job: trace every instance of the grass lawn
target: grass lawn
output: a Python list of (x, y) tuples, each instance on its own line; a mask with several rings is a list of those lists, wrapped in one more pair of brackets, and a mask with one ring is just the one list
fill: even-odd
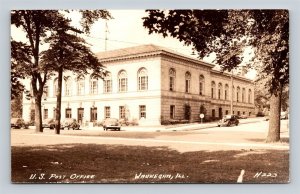
[(236, 183), (238, 177), (243, 168), (245, 172), (243, 179), (243, 183), (287, 183), (289, 180), (289, 151), (258, 150), (220, 151), (206, 151), (188, 152), (182, 153), (163, 147), (126, 146), (116, 145), (76, 144), (63, 144), (59, 145), (34, 147), (26, 146), (12, 146), (12, 182), (17, 183), (44, 183), (48, 182), (57, 183)]

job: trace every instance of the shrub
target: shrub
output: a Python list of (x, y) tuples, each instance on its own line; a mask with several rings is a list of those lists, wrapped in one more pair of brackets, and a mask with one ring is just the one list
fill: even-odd
[(260, 111), (255, 115), (258, 117), (264, 117), (266, 115), (262, 112)]

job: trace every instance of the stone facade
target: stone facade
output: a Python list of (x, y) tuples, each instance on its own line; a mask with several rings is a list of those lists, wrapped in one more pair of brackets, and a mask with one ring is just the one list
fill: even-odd
[[(99, 53), (97, 55), (104, 66), (109, 73), (105, 79), (96, 79), (90, 74), (80, 78), (70, 72), (65, 72), (62, 91), (62, 120), (66, 118), (74, 118), (78, 120), (82, 123), (89, 124), (96, 121), (101, 121), (106, 117), (138, 121), (140, 125), (160, 125), (162, 120), (189, 120), (190, 122), (199, 121), (200, 106), (204, 107), (206, 111), (205, 118), (210, 119), (218, 118), (226, 114), (230, 114), (230, 100), (232, 96), (231, 83), (231, 75), (213, 70), (214, 65), (202, 62), (182, 55), (164, 48), (153, 45), (146, 45)], [(233, 85), (235, 89), (233, 97), (233, 110), (235, 114), (245, 114), (249, 115), (254, 114), (254, 91), (253, 84), (250, 80), (237, 76), (233, 76)], [(42, 105), (43, 118), (54, 118), (55, 114), (56, 100), (56, 79), (50, 79), (47, 83), (47, 91), (43, 100)], [(26, 121), (30, 119), (30, 110), (32, 106), (32, 102), (23, 98), (23, 117)], [(27, 79), (23, 82), (29, 90), (30, 83)], [(237, 102), (236, 96), (240, 97)]]

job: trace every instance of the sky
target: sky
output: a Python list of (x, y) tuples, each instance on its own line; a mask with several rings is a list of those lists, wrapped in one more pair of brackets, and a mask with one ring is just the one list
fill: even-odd
[[(197, 57), (196, 55), (192, 55), (192, 46), (186, 47), (183, 43), (176, 39), (171, 37), (164, 37), (160, 34), (153, 34), (149, 35), (148, 30), (143, 27), (143, 22), (142, 18), (148, 15), (144, 10), (107, 10), (112, 14), (113, 19), (107, 20), (100, 20), (94, 23), (91, 29), (91, 33), (87, 36), (83, 36), (86, 41), (90, 44), (92, 51), (96, 53), (98, 52), (105, 51), (105, 38), (107, 35), (106, 48), (108, 50), (112, 50), (146, 44), (152, 44), (165, 47), (193, 58)], [(22, 41), (26, 40), (24, 33), (12, 26), (11, 32), (14, 39), (18, 41)], [(76, 13), (72, 13), (67, 15), (72, 21), (72, 25), (79, 27), (80, 14)], [(246, 74), (247, 78), (251, 79), (255, 79), (256, 71), (251, 71)], [(204, 58), (203, 61), (210, 63), (212, 63), (214, 59), (213, 55), (210, 57)], [(44, 45), (43, 49), (46, 49), (46, 45)]]

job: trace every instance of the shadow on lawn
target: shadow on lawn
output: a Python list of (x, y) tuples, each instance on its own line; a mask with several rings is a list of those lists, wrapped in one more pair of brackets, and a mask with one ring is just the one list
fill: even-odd
[[(238, 177), (242, 169), (245, 170), (243, 182), (248, 183), (285, 183), (289, 181), (289, 155), (288, 151), (253, 150), (227, 151), (201, 151), (181, 153), (164, 147), (153, 147), (91, 144), (61, 144), (63, 145), (33, 147), (13, 146), (11, 166), (12, 170), (12, 182), (17, 183), (45, 183), (49, 182), (54, 183), (236, 183)], [(266, 173), (276, 173), (277, 177), (268, 177), (264, 176), (254, 177), (259, 172)]]
[[(256, 142), (265, 143), (265, 140), (267, 139), (261, 138), (254, 138), (250, 139), (246, 139), (246, 140)], [(283, 143), (289, 143), (289, 138), (287, 137), (282, 137), (281, 139), (280, 137), (280, 142)]]

